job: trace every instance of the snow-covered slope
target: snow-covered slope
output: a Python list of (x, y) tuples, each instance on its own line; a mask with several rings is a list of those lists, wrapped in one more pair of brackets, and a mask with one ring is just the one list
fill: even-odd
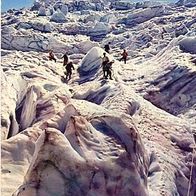
[[(195, 179), (196, 175), (195, 155), (193, 151), (195, 144), (193, 135), (196, 129), (196, 36), (195, 6), (194, 1), (185, 1), (170, 5), (157, 3), (133, 3), (129, 4), (118, 1), (90, 0), (86, 1), (61, 1), (39, 0), (30, 9), (12, 10), (2, 13), (1, 76), (1, 175), (2, 181), (1, 192), (3, 196), (51, 196), (58, 195), (119, 196), (163, 196), (184, 195), (194, 196), (196, 191)], [(104, 52), (104, 45), (110, 42), (111, 49), (109, 59), (114, 61), (112, 68), (112, 80), (107, 80), (103, 78), (101, 63), (101, 58)], [(67, 53), (75, 68), (71, 80), (65, 80), (65, 71), (62, 56)], [(126, 49), (128, 53), (128, 60), (127, 65), (120, 61), (122, 49)], [(57, 59), (57, 63), (48, 60), (48, 52), (52, 49)]]

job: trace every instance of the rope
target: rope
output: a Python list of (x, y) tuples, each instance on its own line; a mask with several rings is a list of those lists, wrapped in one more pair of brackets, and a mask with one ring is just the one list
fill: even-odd
[(189, 183), (188, 187), (187, 196), (190, 196), (191, 183), (192, 179), (193, 169), (194, 161), (194, 157), (196, 145), (196, 142), (193, 134), (194, 142), (194, 143), (192, 155), (191, 167), (190, 174)]

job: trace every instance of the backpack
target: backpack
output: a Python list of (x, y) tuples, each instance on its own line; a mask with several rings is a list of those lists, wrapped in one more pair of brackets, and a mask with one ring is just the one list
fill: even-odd
[(113, 63), (109, 62), (105, 65), (105, 67), (107, 70), (112, 68), (112, 64)]

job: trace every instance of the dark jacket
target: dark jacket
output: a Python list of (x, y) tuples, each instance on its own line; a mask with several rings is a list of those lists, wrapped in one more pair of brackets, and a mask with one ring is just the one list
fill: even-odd
[(63, 57), (64, 60), (63, 65), (66, 65), (68, 61), (68, 56), (65, 54)]
[(74, 71), (74, 67), (72, 62), (69, 62), (66, 66), (66, 70), (69, 72), (73, 71), (71, 70), (73, 69)]
[(104, 47), (106, 52), (108, 52), (110, 49), (110, 47), (107, 43)]

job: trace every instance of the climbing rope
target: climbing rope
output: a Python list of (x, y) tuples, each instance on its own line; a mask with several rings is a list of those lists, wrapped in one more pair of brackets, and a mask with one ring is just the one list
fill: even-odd
[(196, 139), (196, 135), (193, 134), (194, 141), (193, 139), (194, 142), (192, 155), (191, 166), (190, 175), (188, 187), (187, 196), (190, 196), (191, 183), (192, 179), (193, 172), (194, 158), (195, 151), (196, 147), (196, 140), (195, 142)]

